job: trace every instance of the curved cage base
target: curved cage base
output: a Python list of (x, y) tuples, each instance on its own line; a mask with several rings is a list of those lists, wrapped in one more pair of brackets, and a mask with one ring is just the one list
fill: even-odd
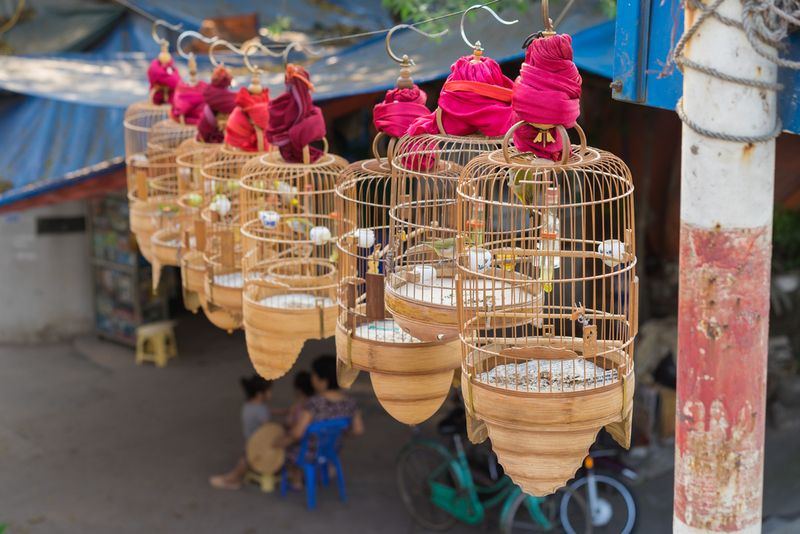
[[(231, 274), (212, 276), (206, 274), (204, 281), (204, 310), (210, 322), (216, 326), (231, 333), (233, 330), (241, 328), (243, 324), (242, 313), (242, 286), (236, 284), (236, 275), (241, 276), (240, 272)], [(234, 277), (234, 283), (229, 284), (227, 280), (223, 280), (221, 276)]]
[(459, 327), (455, 308), (440, 308), (421, 303), (400, 298), (387, 291), (385, 295), (385, 302), (387, 310), (392, 316), (397, 324), (407, 333), (425, 342), (450, 342), (458, 339)]
[(462, 374), (462, 389), (467, 407), (468, 433), (471, 441), (479, 442), (488, 437), (504, 471), (526, 493), (537, 496), (549, 495), (565, 485), (582, 465), (599, 431), (605, 427), (618, 443), (629, 448), (635, 376), (631, 372), (625, 380), (595, 389), (564, 393), (523, 393), (486, 386)]
[(181, 262), (181, 278), (184, 289), (202, 296), (205, 294), (205, 274), (206, 270), (202, 252), (194, 250), (182, 254)]
[(193, 313), (198, 313), (204, 299), (204, 289), (205, 265), (201, 251), (191, 250), (182, 254), (180, 265), (181, 281), (184, 307)]
[(460, 350), (458, 342), (442, 343), (388, 343), (351, 336), (339, 325), (336, 330), (337, 359), (342, 368), (369, 372), (375, 394), (384, 409), (396, 420), (409, 425), (419, 424), (431, 417), (441, 406), (449, 394), (454, 372), (460, 366)]
[(201, 297), (200, 300), (202, 308), (207, 319), (215, 326), (220, 329), (225, 331), (230, 334), (234, 331), (242, 327), (242, 321), (241, 314), (233, 313), (208, 301), (207, 298)]
[(139, 231), (138, 233), (132, 232), (136, 242), (138, 250), (148, 263), (153, 264), (152, 236), (152, 233)]
[(171, 228), (169, 229), (162, 229), (155, 232), (151, 237), (151, 241), (154, 257), (161, 265), (180, 267), (181, 247), (180, 233)]
[(185, 286), (182, 291), (182, 298), (183, 304), (185, 309), (193, 314), (197, 314), (202, 306), (201, 297), (198, 293), (186, 290)]
[[(337, 369), (336, 367), (337, 375), (337, 382), (339, 386), (346, 389), (350, 389), (353, 384), (360, 374), (360, 370), (354, 368), (340, 358), (338, 356), (340, 350), (340, 334), (338, 328), (337, 330), (335, 338), (337, 354)], [(346, 338), (343, 342), (346, 343)]]
[(283, 295), (277, 294), (258, 301), (245, 296), (243, 306), (244, 324), (248, 354), (256, 371), (266, 379), (276, 379), (286, 374), (295, 363), (305, 342), (310, 339), (324, 339), (334, 335), (337, 309), (334, 302), (329, 299), (324, 300), (330, 305), (320, 307), (312, 306), (302, 308), (270, 307), (261, 304), (265, 299), (279, 297)]
[[(458, 338), (459, 326), (457, 312), (455, 272), (450, 268), (443, 268), (434, 283), (423, 283), (410, 279), (397, 285), (387, 284), (385, 297), (386, 305), (399, 325), (406, 331), (415, 337), (424, 341), (451, 341)], [(535, 292), (528, 291), (520, 281), (524, 278), (519, 274), (496, 268), (486, 272), (487, 280), (467, 281), (461, 291), (465, 298), (472, 296), (482, 299), (492, 299), (493, 307), (501, 309), (524, 308), (529, 318), (503, 319), (504, 327), (519, 326), (534, 321), (537, 314), (542, 309), (543, 293), (540, 283), (535, 285)], [(485, 306), (485, 301), (464, 304), (468, 310), (476, 305), (480, 307)], [(488, 328), (492, 326), (484, 321), (483, 327)]]

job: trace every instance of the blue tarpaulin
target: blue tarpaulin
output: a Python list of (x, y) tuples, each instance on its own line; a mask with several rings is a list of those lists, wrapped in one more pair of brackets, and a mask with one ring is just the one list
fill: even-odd
[[(147, 96), (146, 66), (159, 49), (150, 36), (150, 22), (134, 13), (96, 10), (96, 4), (87, 0), (69, 0), (74, 9), (86, 8), (87, 24), (105, 24), (104, 34), (93, 33), (94, 44), (88, 52), (74, 52), (76, 43), (86, 42), (90, 32), (81, 29), (75, 14), (70, 21), (80, 27), (63, 31), (74, 38), (53, 36), (52, 43), (70, 43), (61, 50), (35, 49), (24, 55), (0, 56), (0, 89), (17, 94), (0, 99), (0, 143), (13, 149), (0, 152), (0, 178), (12, 182), (13, 189), (0, 196), (0, 207), (113, 170), (124, 151), (122, 122), (125, 107)], [(382, 35), (326, 54), (308, 67), (316, 88), (315, 99), (320, 102), (341, 97), (382, 91), (394, 85), (398, 70), (385, 53)], [(326, 10), (310, 0), (274, 0), (284, 3), (294, 30), (319, 30), (321, 19), (332, 25), (347, 24), (370, 30), (392, 25), (379, 0), (328, 0)], [(614, 23), (605, 19), (596, 7), (575, 8), (558, 28), (573, 35), (576, 62), (583, 70), (606, 77), (612, 76)], [(398, 53), (409, 53), (417, 62), (412, 74), (419, 83), (445, 78), (452, 61), (470, 51), (459, 36), (457, 19), (453, 19), (448, 35), (432, 42), (411, 31), (398, 32), (392, 44)], [(477, 15), (466, 23), (467, 34), (482, 41), (486, 54), (501, 62), (522, 60), (521, 44), (527, 34), (542, 27), (538, 10), (531, 9), (522, 14), (504, 13), (505, 18), (520, 17), (520, 24), (511, 27), (499, 26), (488, 16)], [(172, 22), (181, 21), (186, 28), (196, 28), (205, 17), (259, 12), (260, 23), (268, 25), (276, 10), (264, 8), (264, 2), (193, 0), (175, 0), (168, 4), (142, 1), (130, 2)], [(262, 78), (274, 96), (281, 93), (283, 76), (279, 66)], [(56, 2), (41, 0), (40, 9)], [(240, 76), (239, 83), (246, 83), (246, 76)]]

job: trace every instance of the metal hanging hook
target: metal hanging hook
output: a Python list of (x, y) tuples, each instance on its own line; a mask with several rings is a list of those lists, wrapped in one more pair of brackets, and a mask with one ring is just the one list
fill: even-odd
[(191, 51), (187, 52), (183, 49), (182, 44), (185, 39), (189, 37), (192, 37), (200, 41), (210, 45), (220, 39), (215, 36), (209, 37), (192, 30), (188, 30), (183, 32), (178, 36), (176, 44), (176, 49), (181, 57), (187, 60), (194, 58), (195, 54)]
[(254, 75), (266, 71), (250, 62), (250, 56), (253, 50), (257, 50), (269, 56), (277, 58), (281, 57), (281, 53), (274, 51), (265, 45), (257, 41), (253, 41), (246, 44), (242, 52), (246, 68)]
[(414, 65), (414, 61), (405, 54), (401, 57), (394, 53), (391, 47), (391, 40), (395, 32), (401, 29), (410, 29), (425, 37), (433, 39), (445, 35), (449, 30), (445, 29), (437, 33), (428, 33), (421, 30), (410, 24), (399, 24), (390, 29), (386, 36), (385, 42), (386, 52), (392, 60), (402, 65)]
[(168, 46), (169, 43), (167, 39), (159, 35), (159, 28), (163, 27), (173, 31), (180, 31), (182, 27), (182, 24), (173, 25), (161, 19), (157, 19), (153, 24), (151, 30), (151, 36), (155, 42), (163, 47)]
[(289, 63), (288, 58), (291, 51), (297, 49), (297, 50), (301, 49), (305, 50), (309, 54), (315, 56), (322, 55), (322, 50), (314, 49), (305, 44), (298, 41), (294, 41), (285, 47), (282, 54), (283, 60), (283, 67), (285, 71)]
[(220, 46), (224, 46), (233, 52), (239, 55), (244, 56), (244, 54), (242, 50), (233, 44), (226, 40), (222, 39), (216, 39), (210, 45), (208, 53), (210, 62), (216, 67), (223, 64), (222, 60), (218, 62), (214, 54), (215, 49)]
[(471, 11), (479, 9), (484, 9), (490, 13), (498, 22), (504, 25), (512, 25), (518, 23), (518, 19), (509, 21), (502, 18), (492, 9), (486, 5), (480, 4), (476, 4), (465, 10), (461, 17), (460, 24), (460, 33), (463, 40), (470, 48), (477, 52), (481, 52), (483, 49), (480, 41), (476, 41), (474, 44), (467, 38), (464, 27), (465, 18)]
[(556, 29), (564, 19), (574, 4), (576, 0), (568, 0), (566, 4), (557, 17), (554, 23), (549, 16), (549, 0), (542, 0), (541, 6), (543, 23), (546, 28), (542, 31), (536, 32), (529, 35), (523, 42), (522, 49), (527, 49), (534, 39), (551, 37), (557, 34)]

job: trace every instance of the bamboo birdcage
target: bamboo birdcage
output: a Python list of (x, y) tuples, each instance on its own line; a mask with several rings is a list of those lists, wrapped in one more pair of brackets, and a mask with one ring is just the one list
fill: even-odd
[(456, 217), (456, 188), (461, 170), (473, 158), (500, 147), (502, 138), (493, 138), (480, 135), (453, 136), (445, 134), (439, 119), (440, 133), (402, 137), (396, 145), (393, 160), (393, 180), (390, 216), (390, 249), (386, 254), (389, 266), (386, 281), (386, 305), (393, 318), (406, 332), (423, 341), (451, 341), (457, 339), (459, 327), (456, 317), (455, 265)]
[[(529, 494), (550, 494), (572, 477), (581, 464), (602, 426), (623, 446), (629, 446), (633, 389), (633, 342), (637, 329), (638, 282), (636, 278), (633, 185), (628, 167), (615, 155), (586, 146), (585, 136), (578, 126), (580, 145), (570, 147), (567, 131), (558, 125), (564, 143), (563, 160), (555, 162), (509, 148), (507, 141), (518, 124), (507, 135), (503, 148), (474, 159), (463, 170), (458, 190), (458, 307), (462, 347), (462, 384), (471, 440), (480, 442), (488, 436), (505, 472)], [(499, 299), (495, 287), (505, 287), (509, 292)]]
[(265, 378), (274, 379), (284, 375), (295, 362), (306, 340), (327, 338), (334, 334), (336, 322), (336, 239), (340, 231), (339, 217), (334, 208), (335, 183), (348, 162), (337, 156), (327, 153), (327, 143), (324, 153), (314, 162), (310, 163), (308, 147), (304, 149), (304, 163), (286, 162), (277, 151), (249, 161), (242, 172), (241, 211), (244, 258), (242, 262), (244, 275), (243, 314), (248, 353), (255, 369)]
[[(495, 124), (481, 121), (479, 108), (459, 118), (464, 110), (460, 105), (449, 105), (448, 117), (444, 117), (442, 106), (448, 84), (462, 85), (461, 89), (481, 94), (485, 102), (503, 102), (509, 104), (501, 110), (492, 106), (493, 112), (510, 116), (510, 89), (502, 85), (504, 76), (495, 62), (486, 56), (480, 42), (471, 43), (464, 32), (464, 20), (468, 13), (477, 9), (487, 10), (499, 23), (510, 25), (518, 21), (505, 21), (488, 6), (475, 5), (463, 12), (460, 25), (461, 36), (467, 46), (472, 49), (472, 54), (458, 59), (451, 68), (451, 74), (446, 81), (435, 114), (425, 120), (434, 128), (422, 128), (425, 133), (404, 136), (396, 145), (392, 159), (393, 179), (390, 215), (390, 250), (386, 253), (388, 265), (385, 292), (387, 308), (401, 328), (418, 339), (429, 342), (457, 340), (459, 328), (455, 315), (456, 305), (455, 281), (456, 187), (461, 169), (474, 157), (499, 148), (507, 120), (497, 120)], [(463, 132), (476, 132), (465, 135), (448, 135), (445, 126), (449, 119)], [(484, 79), (477, 91), (472, 85), (477, 79)]]
[(151, 131), (154, 125), (168, 118), (170, 108), (168, 104), (154, 104), (148, 100), (132, 104), (125, 112), (124, 122), (126, 165), (128, 192), (130, 208), (130, 227), (137, 239), (141, 252), (149, 260), (151, 256), (149, 239), (152, 233), (150, 221), (152, 216), (158, 216), (147, 201), (149, 194), (146, 181), (151, 173), (148, 169), (150, 165), (150, 158), (158, 154), (151, 151), (148, 144)]
[[(126, 109), (124, 120), (126, 166), (128, 191), (130, 227), (136, 238), (139, 249), (145, 258), (152, 262), (151, 236), (155, 231), (161, 216), (160, 201), (157, 197), (163, 192), (165, 184), (152, 188), (149, 183), (151, 179), (164, 177), (164, 168), (168, 163), (168, 157), (161, 146), (165, 143), (164, 132), (164, 125), (169, 122), (170, 106), (166, 88), (153, 88), (147, 100), (135, 103)], [(170, 26), (159, 20), (154, 23), (152, 30), (153, 39), (162, 47), (157, 61), (164, 65), (171, 64), (172, 59), (169, 53), (169, 42), (158, 35), (159, 26)], [(163, 103), (157, 103), (156, 94), (160, 90), (164, 90)]]
[(395, 140), (390, 138), (387, 158), (381, 158), (377, 151), (380, 133), (373, 144), (374, 159), (353, 163), (344, 171), (337, 187), (336, 212), (340, 215), (342, 232), (337, 243), (339, 250), (339, 307), (336, 337), (339, 384), (349, 388), (360, 370), (369, 372), (376, 396), (388, 413), (405, 424), (419, 424), (434, 414), (448, 396), (453, 377), (453, 370), (458, 368), (460, 357), (458, 342), (421, 341), (400, 328), (386, 308), (384, 293), (387, 262), (386, 253), (390, 250), (391, 156)]
[(215, 326), (229, 332), (242, 327), (242, 304), (243, 276), (241, 263), (242, 253), (242, 243), (240, 231), (240, 181), (242, 170), (247, 162), (265, 154), (265, 152), (248, 152), (225, 145), (209, 155), (202, 167), (203, 207), (201, 217), (204, 222), (199, 241), (203, 241), (203, 259), (205, 266), (203, 297), (201, 303), (206, 316)]
[(180, 227), (180, 206), (178, 202), (180, 191), (177, 161), (177, 151), (184, 141), (193, 139), (196, 135), (196, 126), (169, 119), (157, 123), (152, 129), (148, 144), (148, 151), (154, 154), (148, 159), (152, 168), (151, 189), (155, 196), (150, 202), (153, 208), (157, 207), (160, 215), (152, 220), (156, 226), (150, 237), (150, 261), (152, 265), (152, 277), (154, 290), (158, 287), (163, 266), (179, 266), (182, 241)]
[(176, 161), (178, 172), (178, 219), (181, 243), (181, 253), (180, 260), (183, 301), (186, 308), (196, 313), (204, 298), (205, 263), (203, 257), (203, 252), (205, 245), (205, 223), (201, 217), (204, 190), (202, 178), (202, 165), (220, 148), (219, 144), (207, 143), (194, 139), (187, 139), (176, 149)]

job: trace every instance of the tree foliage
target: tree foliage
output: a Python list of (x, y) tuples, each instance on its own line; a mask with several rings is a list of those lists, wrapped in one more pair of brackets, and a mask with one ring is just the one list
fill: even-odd
[[(448, 13), (463, 10), (475, 3), (474, 0), (431, 0), (427, 1), (411, 0), (383, 0), (383, 5), (392, 12), (397, 19), (403, 21), (417, 21), (435, 17)], [(512, 6), (519, 10), (524, 10), (536, 5), (527, 0), (503, 0), (501, 5), (505, 7)], [(614, 18), (616, 11), (616, 0), (600, 0), (603, 11), (609, 18)], [(556, 10), (563, 4), (563, 0), (553, 3)], [(554, 13), (550, 16), (555, 18)]]

